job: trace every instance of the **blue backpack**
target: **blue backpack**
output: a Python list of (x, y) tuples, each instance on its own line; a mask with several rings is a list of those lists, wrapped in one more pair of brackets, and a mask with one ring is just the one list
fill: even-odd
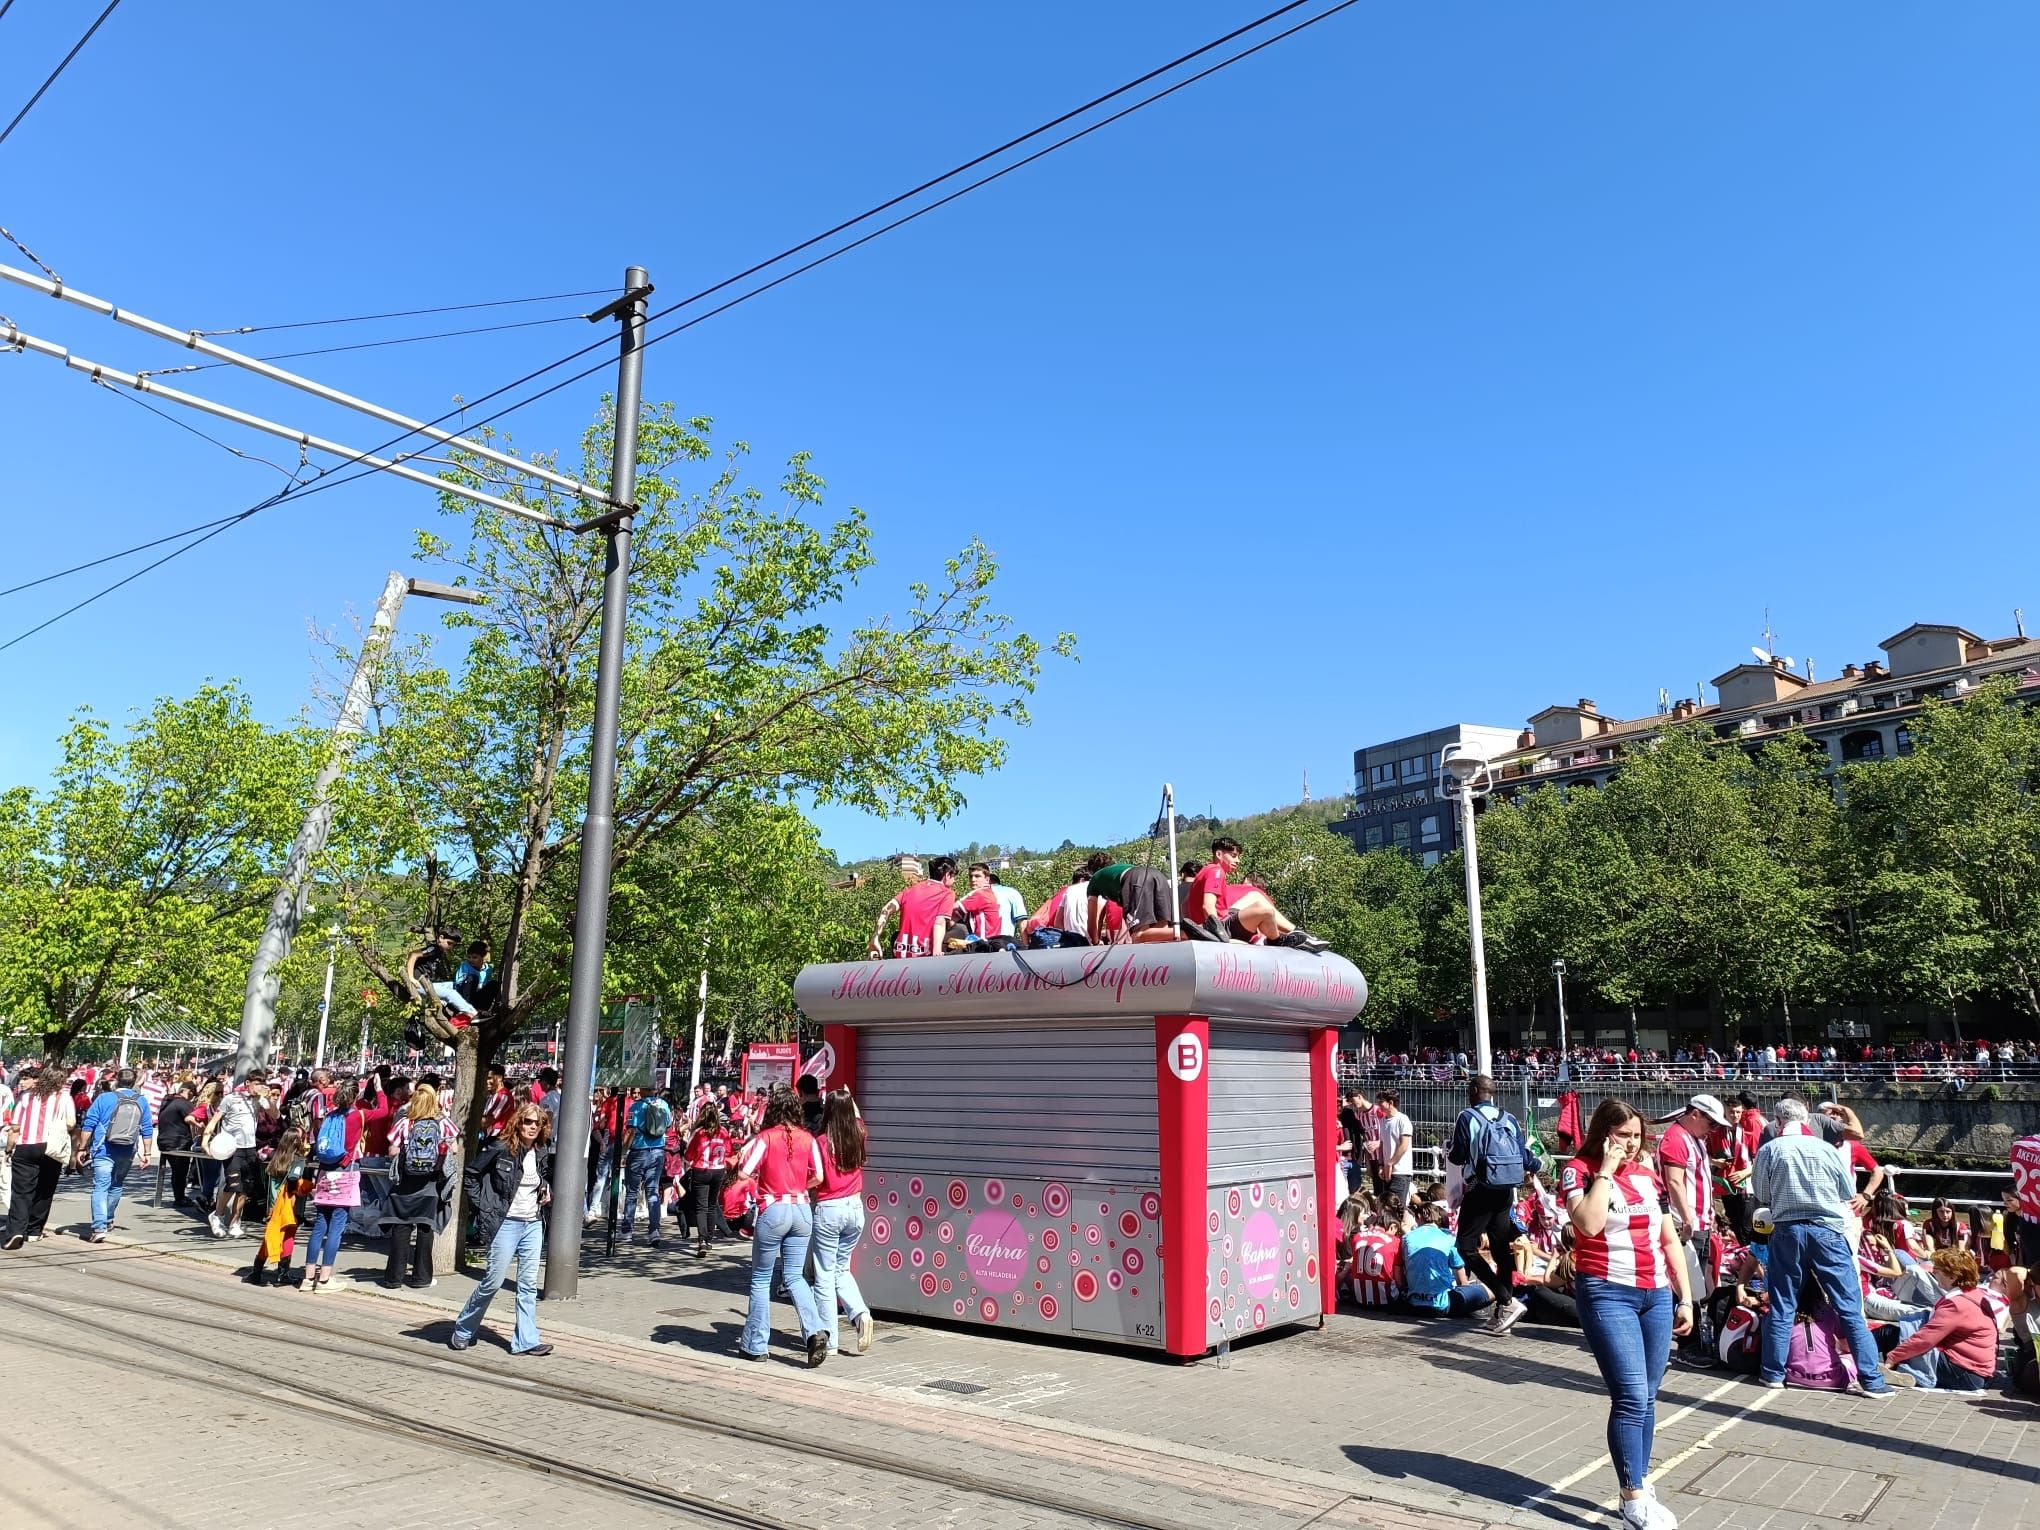
[(1520, 1125), (1508, 1112), (1498, 1110), (1493, 1118), (1477, 1107), (1472, 1112), (1475, 1118), (1471, 1135), (1471, 1160), (1468, 1177), (1483, 1186), (1519, 1188), (1526, 1177), (1527, 1153)]
[(316, 1141), (315, 1154), (318, 1165), (323, 1169), (341, 1169), (347, 1161), (346, 1134), (346, 1113), (334, 1111), (327, 1114), (320, 1124)]

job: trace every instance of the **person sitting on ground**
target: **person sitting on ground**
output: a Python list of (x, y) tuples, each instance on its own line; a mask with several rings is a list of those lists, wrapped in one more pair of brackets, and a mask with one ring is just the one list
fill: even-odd
[(1367, 1309), (1392, 1309), (1401, 1298), (1403, 1274), (1400, 1216), (1377, 1210), (1364, 1216), (1353, 1232), (1347, 1264), (1348, 1288), (1356, 1304)]
[(884, 932), (888, 923), (898, 921), (891, 952), (895, 958), (914, 958), (936, 955), (942, 951), (948, 923), (957, 905), (953, 888), (956, 864), (951, 856), (935, 856), (928, 864), (928, 875), (907, 885), (880, 910), (869, 945), (869, 955), (875, 959), (885, 952)]
[(1184, 921), (1203, 930), (1209, 937), (1224, 941), (1261, 939), (1268, 944), (1319, 953), (1329, 950), (1329, 944), (1300, 930), (1280, 912), (1265, 891), (1228, 887), (1228, 875), (1237, 867), (1243, 851), (1237, 841), (1224, 835), (1212, 842), (1212, 861), (1201, 869), (1191, 886), (1190, 900), (1182, 915)]
[(449, 1022), (458, 1028), (470, 1024), (479, 1016), (476, 1008), (455, 985), (452, 954), (460, 939), (455, 932), (442, 928), (435, 930), (429, 944), (406, 958), (403, 973), (406, 988), (429, 1006), (434, 1000), (454, 1012)]
[(1952, 1391), (1982, 1391), (1997, 1370), (1998, 1326), (1978, 1288), (1981, 1274), (1975, 1256), (1965, 1249), (1937, 1250), (1932, 1260), (1942, 1283), (1950, 1292), (1935, 1307), (1925, 1323), (1889, 1353), (1888, 1363), (1896, 1367), (1929, 1355), (1934, 1388)]
[(1524, 1304), (1526, 1321), (1556, 1326), (1580, 1327), (1578, 1309), (1573, 1296), (1574, 1265), (1569, 1226), (1562, 1231), (1556, 1253), (1545, 1254), (1527, 1237), (1516, 1244), (1517, 1267), (1514, 1279), (1514, 1296)]
[(1466, 1317), (1493, 1301), (1493, 1293), (1469, 1276), (1464, 1259), (1449, 1229), (1450, 1215), (1442, 1205), (1432, 1204), (1402, 1243), (1402, 1263), (1409, 1307), (1430, 1316), (1448, 1313), (1455, 1317)]

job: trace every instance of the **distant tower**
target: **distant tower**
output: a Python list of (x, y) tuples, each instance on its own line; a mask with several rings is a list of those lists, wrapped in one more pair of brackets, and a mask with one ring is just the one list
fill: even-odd
[(1303, 770), (1302, 780), (1303, 786), (1302, 803), (1307, 806), (1311, 800), (1307, 768)]

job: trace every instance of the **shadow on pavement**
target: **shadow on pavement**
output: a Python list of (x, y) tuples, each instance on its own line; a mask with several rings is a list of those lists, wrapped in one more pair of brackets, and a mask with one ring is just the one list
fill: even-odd
[[(1519, 1473), (1439, 1453), (1398, 1448), (1345, 1445), (1342, 1452), (1354, 1464), (1381, 1478), (1425, 1483), (1454, 1494), (1487, 1500), (1512, 1510), (1546, 1492), (1546, 1485)], [(1575, 1507), (1595, 1517), (1595, 1523), (1606, 1523), (1595, 1502), (1573, 1494), (1551, 1494), (1541, 1500), (1545, 1505)], [(1557, 1516), (1571, 1520), (1570, 1513)]]

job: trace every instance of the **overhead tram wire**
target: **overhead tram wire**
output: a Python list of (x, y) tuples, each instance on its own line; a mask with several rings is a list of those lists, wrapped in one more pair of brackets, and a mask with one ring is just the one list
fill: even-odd
[(303, 328), (330, 326), (558, 301), (565, 301), (595, 296), (614, 297), (618, 289), (611, 287), (529, 297), (456, 304), (379, 313), (198, 331), (201, 336), (211, 337)]
[[(253, 359), (269, 362), (442, 340), (585, 320), (586, 314), (574, 313), (561, 316), (452, 330), (258, 356)], [(223, 360), (165, 368), (144, 369), (139, 375), (164, 376), (189, 373), (231, 365)], [(205, 334), (242, 333), (246, 331), (213, 331)]]
[(108, 4), (80, 39), (4, 129), (0, 131), (0, 146), (4, 143), (62, 74), (117, 7), (121, 0), (109, 0)]
[[(791, 257), (982, 164), (1148, 82), (1308, 4), (1310, 0), (1292, 1), (954, 168), (712, 286), (654, 312), (649, 319), (667, 316)], [(647, 340), (647, 346), (694, 326), (991, 182), (1354, 6), (1359, 0), (1339, 0), (1335, 4), (1128, 107), (823, 256)], [(288, 499), (300, 499), (359, 480), (379, 470), (373, 467), (344, 471), (365, 457), (379, 455), (418, 433), (411, 429), (330, 468), (317, 481), (291, 486), (235, 515), (195, 526), (170, 538), (204, 532), (202, 536), (43, 623), (0, 644), (0, 652), (238, 524)], [(425, 422), (429, 428), (439, 426), (609, 344), (607, 336)], [(602, 370), (606, 360), (466, 425), (471, 429), (493, 422)], [(108, 562), (158, 542), (108, 556)]]

